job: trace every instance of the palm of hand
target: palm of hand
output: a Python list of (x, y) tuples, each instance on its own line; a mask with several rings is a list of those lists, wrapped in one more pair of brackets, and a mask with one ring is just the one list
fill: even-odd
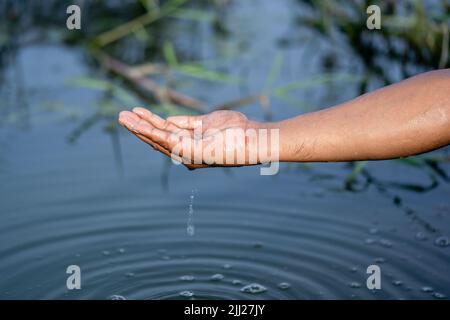
[(247, 126), (248, 122), (247, 118), (244, 114), (234, 111), (222, 110), (220, 111), (216, 111), (205, 115), (201, 117), (202, 122), (203, 132), (210, 129), (215, 129), (220, 131), (224, 131), (228, 129), (235, 128), (239, 128), (245, 130)]
[[(239, 112), (223, 110), (200, 116), (180, 116), (170, 117), (165, 120), (143, 108), (134, 108), (133, 112), (123, 111), (119, 117), (119, 122), (139, 138), (160, 152), (181, 162), (190, 169), (202, 168), (209, 166), (208, 163), (215, 166), (224, 164), (214, 162), (209, 155), (204, 157), (201, 153), (202, 159), (194, 164), (191, 160), (185, 162), (185, 155), (178, 157), (173, 152), (180, 140), (180, 134), (191, 137), (193, 144), (201, 141), (203, 146), (208, 145), (211, 141), (211, 137), (219, 134), (224, 135), (227, 130), (246, 130), (249, 122), (245, 115)], [(202, 133), (200, 138), (197, 133)], [(194, 159), (191, 155), (190, 159)]]

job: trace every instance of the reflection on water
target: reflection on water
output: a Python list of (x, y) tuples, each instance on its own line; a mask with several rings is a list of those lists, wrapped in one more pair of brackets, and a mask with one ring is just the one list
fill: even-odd
[[(17, 49), (12, 62), (5, 68), (0, 96), (4, 100), (0, 130), (0, 181), (0, 298), (127, 299), (306, 299), (325, 298), (444, 299), (450, 296), (449, 188), (446, 178), (450, 169), (447, 163), (428, 159), (347, 164), (283, 165), (275, 177), (262, 177), (257, 167), (190, 171), (171, 164), (131, 136), (108, 124), (115, 122), (115, 112), (98, 112), (97, 105), (124, 107), (114, 94), (125, 95), (119, 90), (96, 90), (67, 84), (70, 79), (90, 76), (93, 69), (87, 67), (83, 48), (38, 44)], [(247, 79), (246, 85), (186, 81), (185, 88), (213, 104), (258, 91), (266, 85), (269, 61), (280, 61), (279, 40), (292, 32), (281, 21), (291, 21), (298, 3), (268, 1), (256, 6), (251, 1), (223, 8), (226, 37), (217, 39), (206, 29), (202, 47), (192, 50), (209, 58), (239, 42), (245, 49), (237, 60), (225, 63), (231, 73)], [(322, 58), (337, 50), (309, 30), (300, 28), (295, 35), (309, 40), (281, 51), (282, 61), (277, 85), (308, 79), (322, 71)], [(304, 112), (302, 100), (315, 107), (337, 103), (358, 93), (360, 83), (330, 83), (301, 90), (289, 99), (272, 99), (269, 110), (275, 119)], [(372, 264), (380, 265), (382, 273), (382, 291), (366, 290), (366, 267)], [(73, 264), (80, 266), (82, 274), (82, 290), (66, 290), (66, 267)], [(347, 73), (359, 71), (346, 61), (355, 59), (350, 55), (335, 68)], [(262, 118), (260, 106), (253, 104), (242, 110), (252, 117)], [(174, 40), (176, 47), (187, 48), (185, 34), (191, 35), (191, 29), (177, 33), (182, 40)], [(23, 70), (23, 78), (17, 79), (17, 70)]]

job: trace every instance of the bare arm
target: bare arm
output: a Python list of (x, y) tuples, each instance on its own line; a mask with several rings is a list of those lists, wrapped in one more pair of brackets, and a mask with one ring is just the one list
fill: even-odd
[(277, 123), (272, 125), (280, 128), (280, 142), (281, 146), (280, 161), (334, 161), (388, 159), (417, 154), (435, 149), (450, 144), (450, 69), (422, 74), (364, 95), (335, 107), (303, 115)]
[[(193, 137), (196, 123), (202, 123), (203, 132), (213, 129), (221, 131), (253, 128), (258, 129), (279, 129), (279, 160), (292, 162), (313, 161), (342, 161), (388, 159), (418, 154), (450, 144), (450, 69), (446, 69), (422, 74), (364, 95), (343, 104), (316, 112), (309, 113), (279, 122), (271, 123), (249, 121), (242, 113), (231, 111), (220, 111), (200, 116), (182, 116), (170, 117), (166, 120), (142, 108), (134, 108), (132, 112), (122, 111), (118, 121), (142, 140), (167, 156), (171, 156), (177, 142), (173, 134), (183, 130)], [(200, 164), (184, 163), (190, 168), (208, 167), (211, 163), (204, 155)], [(259, 147), (258, 141), (249, 141), (246, 152)], [(201, 137), (205, 145), (211, 140), (211, 136)], [(250, 163), (246, 162), (226, 163), (226, 165), (244, 165)], [(192, 144), (199, 142), (192, 138)], [(213, 165), (225, 165), (217, 162)], [(258, 158), (259, 162), (267, 161)]]

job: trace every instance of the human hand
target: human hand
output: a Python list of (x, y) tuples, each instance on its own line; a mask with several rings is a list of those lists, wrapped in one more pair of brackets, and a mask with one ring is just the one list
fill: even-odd
[[(158, 151), (182, 163), (190, 169), (202, 168), (210, 166), (239, 166), (266, 162), (258, 154), (258, 129), (267, 128), (263, 124), (247, 120), (246, 116), (239, 112), (222, 110), (199, 116), (175, 116), (164, 119), (146, 109), (138, 107), (131, 112), (127, 111), (122, 111), (119, 116), (119, 122), (131, 132)], [(248, 129), (254, 129), (255, 135), (247, 135)], [(256, 157), (250, 158), (253, 151)], [(195, 148), (200, 152), (196, 153)]]

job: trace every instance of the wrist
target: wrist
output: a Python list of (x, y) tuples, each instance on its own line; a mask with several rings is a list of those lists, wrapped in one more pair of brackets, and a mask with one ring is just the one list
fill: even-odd
[(259, 154), (259, 162), (275, 162), (283, 161), (283, 153), (282, 142), (280, 134), (280, 122), (265, 122), (251, 121), (249, 120), (247, 124), (246, 129), (255, 130), (258, 137), (257, 140), (257, 146)]

